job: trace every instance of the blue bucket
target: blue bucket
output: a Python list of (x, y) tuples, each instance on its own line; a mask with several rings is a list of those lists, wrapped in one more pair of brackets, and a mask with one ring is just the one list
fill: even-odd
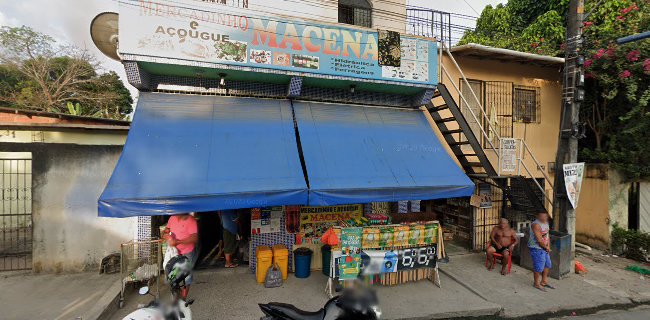
[(310, 249), (308, 253), (306, 252), (299, 252), (297, 249), (294, 253), (295, 269), (294, 267), (295, 277), (298, 278), (307, 278), (310, 276), (310, 272), (312, 253)]

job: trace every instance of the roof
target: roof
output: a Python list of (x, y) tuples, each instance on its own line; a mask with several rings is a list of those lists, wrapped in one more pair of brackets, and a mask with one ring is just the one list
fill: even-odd
[(130, 121), (117, 120), (73, 115), (32, 110), (18, 109), (14, 108), (0, 107), (0, 128), (25, 129), (37, 128), (38, 130), (79, 129), (104, 130), (128, 130), (131, 123)]
[(530, 63), (549, 67), (558, 66), (562, 66), (565, 62), (564, 58), (554, 57), (543, 55), (521, 52), (513, 50), (492, 47), (473, 43), (453, 47), (449, 50), (456, 56), (477, 58), (480, 59), (492, 59), (507, 62)]

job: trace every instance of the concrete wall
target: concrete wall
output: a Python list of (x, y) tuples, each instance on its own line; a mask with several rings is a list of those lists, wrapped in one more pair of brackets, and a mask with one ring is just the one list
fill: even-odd
[(119, 251), (119, 244), (132, 239), (135, 233), (136, 218), (121, 219), (97, 218), (97, 201), (107, 182), (119, 157), (122, 147), (116, 146), (31, 143), (0, 143), (0, 150), (7, 152), (31, 152), (33, 161), (32, 175), (33, 185), (32, 191), (33, 201), (33, 269), (37, 272), (73, 272), (89, 270), (96, 270), (102, 257), (112, 252)]
[(629, 184), (622, 181), (621, 175), (607, 165), (603, 164), (587, 164), (576, 215), (576, 241), (601, 249), (608, 249), (610, 242), (610, 237), (614, 222), (624, 228), (628, 227), (628, 210)]

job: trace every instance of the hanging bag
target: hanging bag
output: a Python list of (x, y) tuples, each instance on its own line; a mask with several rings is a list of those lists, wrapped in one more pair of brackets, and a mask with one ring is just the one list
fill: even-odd
[(281, 286), (283, 282), (282, 281), (282, 273), (278, 265), (274, 263), (274, 264), (269, 267), (267, 271), (264, 284), (266, 288), (272, 288)]

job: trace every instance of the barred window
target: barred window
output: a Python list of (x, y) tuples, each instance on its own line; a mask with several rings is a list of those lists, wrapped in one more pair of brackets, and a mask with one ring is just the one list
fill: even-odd
[(339, 0), (338, 5), (338, 22), (348, 24), (371, 28), (372, 26), (372, 19), (371, 14), (372, 8), (370, 4), (367, 0)]
[(530, 123), (538, 123), (541, 121), (540, 112), (540, 91), (538, 87), (517, 86), (514, 88), (513, 119), (515, 122)]

